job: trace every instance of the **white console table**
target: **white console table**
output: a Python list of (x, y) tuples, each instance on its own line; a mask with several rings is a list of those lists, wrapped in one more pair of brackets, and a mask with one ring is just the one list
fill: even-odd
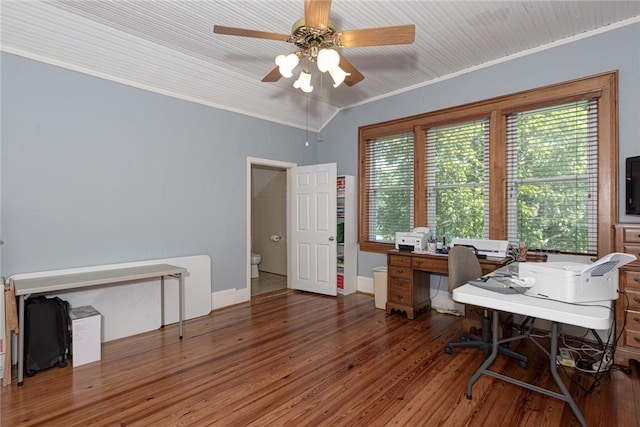
[[(179, 282), (178, 302), (179, 314), (179, 338), (182, 339), (182, 323), (184, 315), (184, 277), (187, 272), (186, 268), (165, 264), (154, 264), (122, 268), (78, 273), (14, 279), (15, 293), (19, 300), (18, 312), (19, 322), (18, 347), (18, 386), (23, 385), (24, 369), (24, 313), (25, 299), (32, 295), (64, 291), (74, 289), (85, 288), (108, 285), (119, 284), (152, 278), (161, 277), (161, 288), (164, 292), (164, 277), (176, 277)], [(161, 315), (164, 320), (164, 304), (161, 304)]]

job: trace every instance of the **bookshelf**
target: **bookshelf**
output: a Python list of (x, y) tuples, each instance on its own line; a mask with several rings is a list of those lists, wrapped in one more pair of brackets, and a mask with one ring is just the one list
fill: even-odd
[(356, 292), (357, 272), (357, 227), (356, 208), (355, 185), (354, 176), (344, 175), (337, 178), (337, 281), (338, 293), (346, 295)]

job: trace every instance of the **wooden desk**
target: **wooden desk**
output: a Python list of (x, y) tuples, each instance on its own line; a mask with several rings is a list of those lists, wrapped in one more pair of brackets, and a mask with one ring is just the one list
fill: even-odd
[[(420, 311), (431, 307), (430, 292), (430, 273), (448, 275), (448, 256), (444, 254), (417, 254), (412, 252), (392, 250), (387, 253), (388, 276), (386, 312), (390, 314), (394, 310), (405, 312), (409, 319), (414, 319), (416, 314)], [(505, 264), (506, 259), (498, 260), (479, 259), (483, 275), (495, 270)]]

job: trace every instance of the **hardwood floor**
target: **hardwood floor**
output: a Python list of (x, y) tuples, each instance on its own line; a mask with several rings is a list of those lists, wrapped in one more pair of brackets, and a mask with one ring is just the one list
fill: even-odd
[[(23, 387), (12, 384), (1, 391), (1, 426), (142, 425), (166, 426), (183, 425), (260, 426), (274, 425), (371, 426), (393, 425), (410, 426), (436, 425), (453, 426), (566, 426), (578, 425), (568, 405), (556, 399), (483, 375), (475, 385), (472, 400), (465, 398), (466, 384), (483, 359), (480, 351), (455, 349), (453, 356), (442, 352), (446, 343), (457, 339), (462, 331), (461, 318), (434, 312), (422, 313), (413, 322), (400, 314), (385, 315), (384, 311), (375, 309), (372, 296), (357, 294), (344, 297), (323, 297), (292, 290), (254, 298), (251, 302), (224, 309), (185, 323), (183, 340), (178, 340), (176, 324), (160, 330), (102, 344), (102, 361), (79, 367), (53, 368), (26, 379)], [(601, 383), (590, 396), (581, 392), (578, 385), (589, 386), (589, 377), (571, 372), (574, 382), (561, 373), (590, 426), (639, 426), (640, 413), (640, 380), (636, 368), (630, 376), (616, 370), (603, 376)], [(554, 387), (543, 352), (527, 340), (515, 348), (531, 356), (527, 370), (500, 355), (494, 369), (544, 387)]]

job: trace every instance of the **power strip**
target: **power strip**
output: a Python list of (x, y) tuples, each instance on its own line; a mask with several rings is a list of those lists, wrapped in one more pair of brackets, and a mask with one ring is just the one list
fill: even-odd
[(600, 361), (593, 363), (592, 368), (595, 372), (600, 372), (608, 370), (611, 366), (613, 362), (611, 355), (609, 351), (605, 352), (605, 353)]
[(567, 348), (560, 348), (559, 351), (560, 354), (557, 355), (557, 363), (561, 365), (571, 367), (575, 367), (576, 363), (572, 356), (570, 352)]

